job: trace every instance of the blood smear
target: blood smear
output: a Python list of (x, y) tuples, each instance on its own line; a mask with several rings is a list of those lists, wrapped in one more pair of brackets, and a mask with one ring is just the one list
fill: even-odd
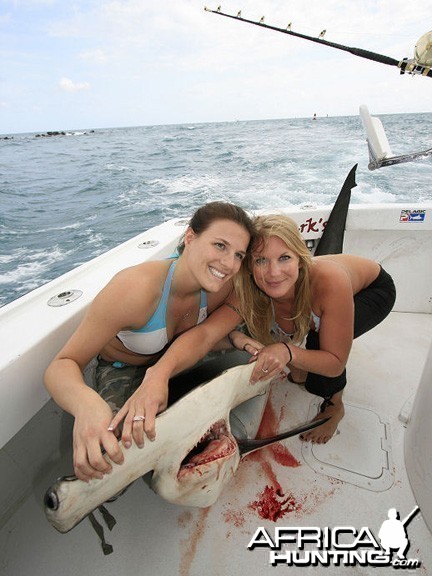
[(245, 517), (243, 511), (238, 511), (231, 509), (230, 510), (226, 510), (223, 514), (224, 519), (226, 523), (229, 523), (234, 525), (235, 527), (239, 528), (243, 526), (245, 522)]
[[(275, 521), (290, 513), (298, 511), (302, 508), (302, 504), (296, 501), (292, 494), (285, 495), (283, 490), (270, 463), (266, 458), (266, 454), (270, 453), (275, 461), (282, 466), (291, 467), (296, 467), (302, 465), (289, 451), (284, 445), (279, 442), (259, 451), (251, 454), (256, 461), (260, 461), (264, 472), (265, 472), (271, 485), (267, 485), (262, 493), (258, 494), (257, 500), (249, 504), (249, 508), (256, 511), (261, 518), (273, 521)], [(277, 417), (274, 409), (269, 399), (266, 405), (260, 427), (257, 434), (257, 438), (263, 438), (273, 436), (279, 433), (280, 418)]]
[[(274, 436), (279, 433), (280, 418), (278, 419), (270, 400), (269, 400), (266, 405), (259, 429), (257, 433), (257, 438), (264, 438)], [(272, 453), (274, 460), (282, 466), (293, 467), (301, 466), (301, 464), (289, 451), (284, 445), (279, 442), (272, 445), (263, 450), (263, 452), (268, 450)]]
[(303, 504), (296, 502), (295, 497), (291, 494), (285, 497), (273, 487), (267, 485), (262, 493), (258, 494), (258, 499), (250, 504), (249, 507), (257, 512), (261, 518), (276, 522), (277, 520), (290, 513), (300, 510)]
[(206, 523), (207, 517), (210, 511), (210, 507), (204, 509), (200, 509), (197, 515), (197, 518), (194, 518), (194, 525), (191, 533), (188, 539), (187, 539), (182, 542), (183, 548), (180, 561), (179, 572), (180, 576), (189, 576), (191, 566), (196, 554), (198, 546), (205, 533)]
[(280, 443), (276, 443), (276, 444), (269, 446), (269, 450), (271, 451), (276, 462), (283, 466), (290, 467), (297, 467), (301, 465), (301, 464), (289, 451), (285, 446)]

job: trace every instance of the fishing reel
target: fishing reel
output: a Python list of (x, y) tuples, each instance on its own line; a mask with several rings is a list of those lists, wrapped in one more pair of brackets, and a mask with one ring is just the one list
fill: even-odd
[(432, 67), (432, 31), (431, 31), (424, 34), (417, 42), (414, 51), (414, 58), (412, 59), (405, 58), (398, 64), (401, 69), (401, 74), (408, 73), (412, 74), (431, 75), (428, 74)]

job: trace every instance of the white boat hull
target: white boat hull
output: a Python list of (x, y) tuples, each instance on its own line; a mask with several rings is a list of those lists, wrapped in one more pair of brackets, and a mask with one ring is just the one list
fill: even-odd
[[(91, 564), (92, 574), (134, 572), (144, 569), (183, 576), (230, 574), (261, 574), (270, 568), (268, 549), (249, 551), (246, 546), (258, 526), (263, 525), (273, 530), (275, 526), (368, 526), (377, 531), (389, 508), (402, 506), (401, 517), (408, 513), (418, 501), (422, 512), (408, 528), (424, 567), (432, 570), (430, 492), (424, 490), (432, 475), (424, 472), (424, 450), (417, 447), (418, 438), (428, 442), (428, 406), (432, 401), (429, 392), (423, 392), (409, 422), (410, 407), (418, 387), (432, 338), (432, 271), (429, 263), (432, 250), (432, 205), (395, 205), (353, 206), (349, 210), (343, 251), (377, 259), (394, 278), (398, 293), (395, 309), (382, 325), (355, 341), (348, 365), (349, 383), (344, 397), (354, 417), (343, 419), (340, 430), (347, 448), (346, 459), (358, 445), (349, 438), (364, 439), (364, 430), (356, 430), (355, 409), (372, 410), (387, 426), (391, 436), (392, 486), (380, 491), (362, 488), (328, 470), (326, 462), (321, 471), (320, 457), (332, 461), (332, 456), (306, 452), (312, 449), (293, 438), (285, 445), (292, 458), (290, 467), (270, 451), (262, 457), (249, 457), (239, 466), (238, 473), (215, 505), (203, 511), (168, 504), (151, 492), (147, 486), (138, 481), (111, 507), (119, 522), (109, 538), (115, 547), (108, 564), (100, 552), (97, 539), (86, 521), (66, 535), (59, 535), (46, 521), (42, 508), (43, 493), (56, 477), (71, 473), (70, 439), (72, 420), (50, 401), (41, 381), (47, 364), (75, 328), (93, 297), (120, 268), (148, 259), (168, 257), (185, 227), (174, 220), (144, 233), (74, 271), (0, 309), (0, 337), (2, 341), (0, 400), (4, 408), (0, 425), (1, 503), (0, 570), (9, 576), (30, 573), (34, 575), (87, 573)], [(302, 389), (284, 382), (272, 389), (273, 412), (266, 415), (279, 430), (307, 420), (313, 398)], [(315, 242), (320, 236), (331, 207), (288, 208), (286, 212), (297, 221), (308, 241)], [(278, 482), (287, 500), (281, 507), (282, 515), (276, 522), (259, 514), (265, 488)], [(46, 302), (52, 297), (73, 290), (82, 290), (82, 297), (64, 306), (50, 308)], [(406, 444), (409, 479), (405, 469), (403, 447), (407, 424)], [(158, 246), (138, 247), (143, 241), (159, 240)], [(373, 574), (388, 574), (389, 567), (373, 568)], [(328, 573), (328, 569), (314, 566), (314, 573)], [(356, 574), (359, 568), (344, 569), (344, 574)], [(430, 367), (422, 379), (430, 382)], [(350, 471), (364, 476), (364, 469)]]

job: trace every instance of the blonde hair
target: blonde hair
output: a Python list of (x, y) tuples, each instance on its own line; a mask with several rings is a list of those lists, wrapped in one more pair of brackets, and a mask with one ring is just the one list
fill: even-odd
[(310, 253), (299, 231), (296, 223), (286, 215), (280, 214), (257, 216), (254, 221), (257, 234), (248, 255), (247, 265), (243, 266), (235, 278), (235, 286), (239, 301), (239, 309), (251, 336), (264, 344), (269, 344), (273, 342), (270, 332), (273, 320), (271, 298), (257, 287), (252, 274), (252, 252), (261, 251), (271, 237), (277, 237), (285, 243), (290, 250), (297, 254), (299, 258), (299, 274), (295, 287), (295, 297), (291, 320), (294, 324), (293, 342), (301, 343), (310, 329), (311, 309), (310, 270), (312, 260)]

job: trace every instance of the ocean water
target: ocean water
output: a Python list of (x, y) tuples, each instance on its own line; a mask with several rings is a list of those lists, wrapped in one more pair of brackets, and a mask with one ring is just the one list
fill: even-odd
[[(0, 307), (143, 231), (170, 218), (187, 217), (202, 203), (220, 199), (235, 202), (247, 209), (268, 208), (309, 203), (320, 205), (333, 203), (349, 170), (357, 163), (357, 187), (353, 190), (352, 203), (388, 203), (407, 202), (410, 207), (421, 207), (422, 202), (432, 199), (432, 160), (428, 160), (369, 171), (367, 145), (360, 117), (311, 118), (297, 119), (136, 127), (74, 131), (64, 136), (38, 137), (34, 134), (20, 134), (0, 141)], [(394, 154), (400, 154), (431, 148), (431, 114), (387, 115), (381, 117)]]

